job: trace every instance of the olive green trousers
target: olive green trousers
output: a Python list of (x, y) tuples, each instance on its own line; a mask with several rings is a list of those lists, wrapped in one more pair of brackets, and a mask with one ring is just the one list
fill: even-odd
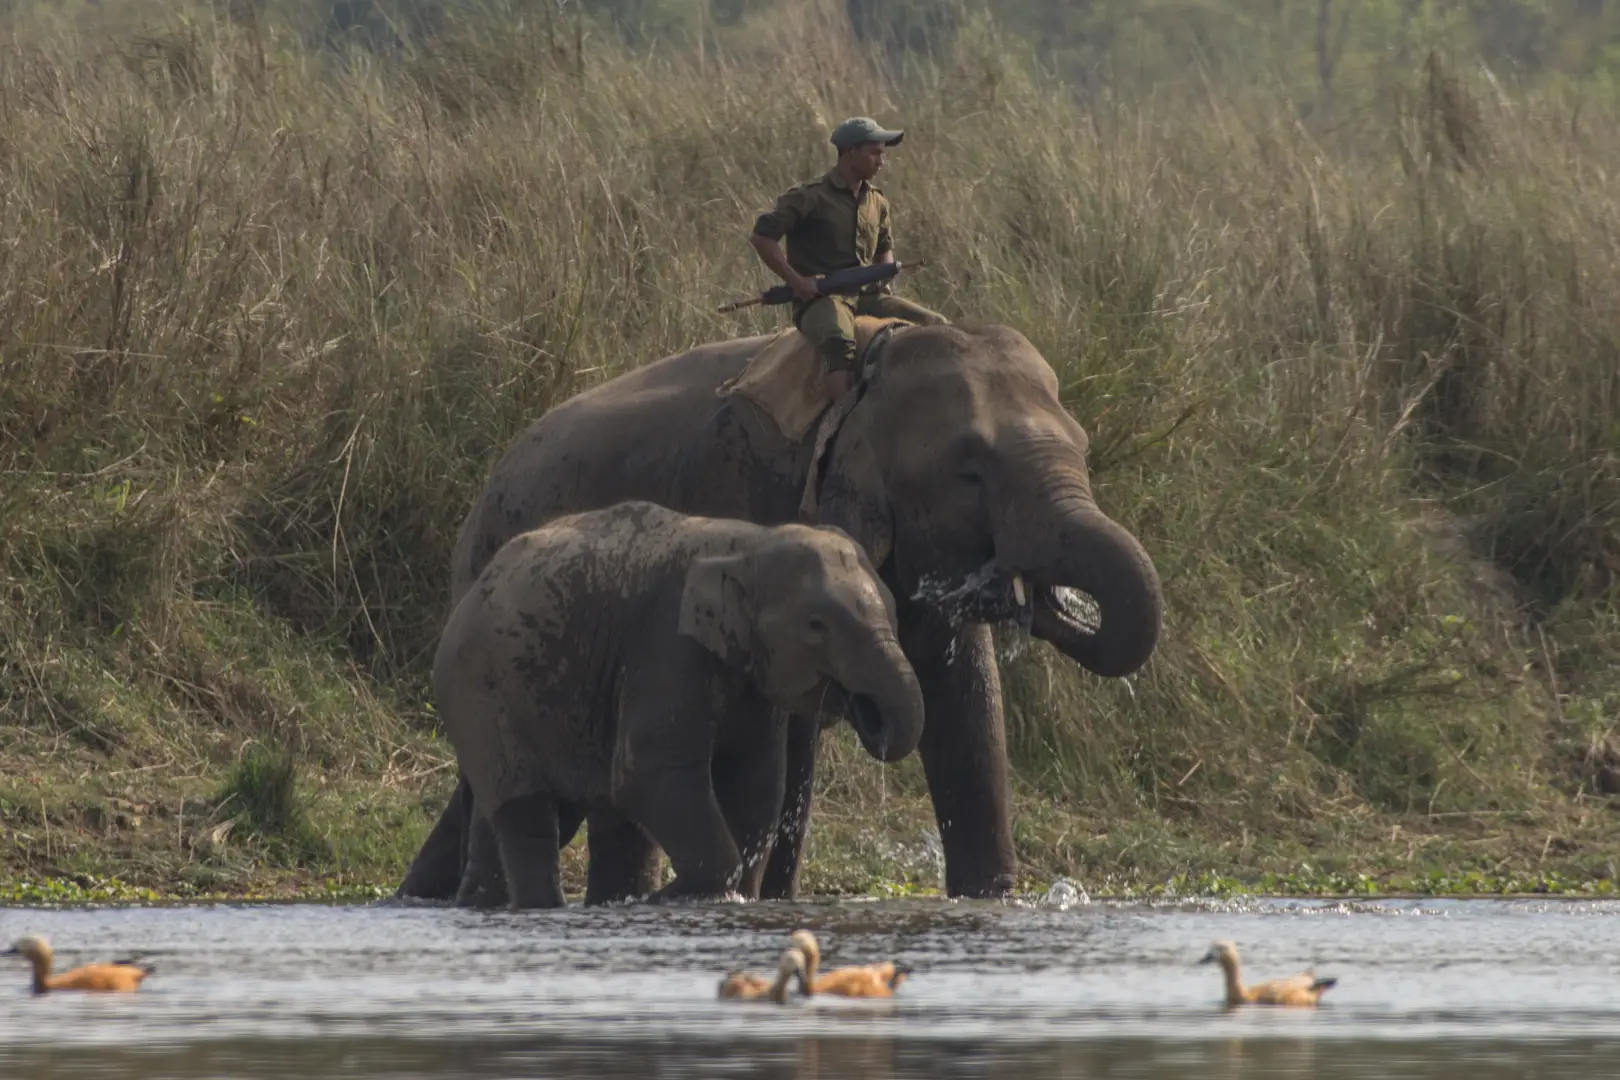
[(856, 370), (857, 356), (855, 333), (855, 316), (902, 319), (920, 325), (930, 325), (948, 322), (945, 317), (916, 303), (884, 293), (871, 293), (852, 296), (834, 295), (820, 297), (807, 303), (794, 302), (794, 323), (814, 344), (821, 355), (826, 373)]

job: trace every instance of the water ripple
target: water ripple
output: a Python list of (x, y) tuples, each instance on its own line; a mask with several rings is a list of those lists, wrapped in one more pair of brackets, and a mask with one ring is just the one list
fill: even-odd
[[(158, 971), (136, 997), (29, 996), (20, 962), (0, 969), (0, 1074), (23, 1077), (54, 1075), (189, 1076), (202, 1061), (241, 1075), (433, 1076), (638, 1074), (719, 1075), (732, 1065), (778, 1076), (865, 1075), (862, 1053), (879, 1062), (877, 1075), (986, 1075), (1014, 1061), (1021, 1076), (1079, 1075), (1062, 1061), (1103, 1055), (1119, 1075), (1175, 1075), (1191, 1059), (1228, 1061), (1233, 1044), (1259, 1039), (1301, 1044), (1343, 1041), (1364, 1048), (1351, 1056), (1309, 1056), (1317, 1075), (1385, 1046), (1372, 1071), (1465, 1058), (1507, 1065), (1542, 1047), (1537, 1069), (1576, 1068), (1589, 1050), (1620, 1061), (1620, 904), (1608, 901), (1244, 901), (1143, 904), (1091, 901), (1075, 883), (1060, 882), (1031, 904), (931, 900), (579, 909), (545, 913), (480, 913), (425, 906), (222, 905), (196, 908), (0, 909), (0, 940), (35, 931), (51, 937), (65, 965), (139, 951)], [(782, 1008), (715, 1001), (718, 977), (738, 967), (767, 972), (790, 931), (803, 925), (818, 932), (828, 966), (893, 956), (916, 970), (895, 1001), (866, 1002), (819, 998)], [(1222, 1010), (1217, 973), (1196, 963), (1214, 938), (1233, 938), (1256, 977), (1313, 967), (1340, 980), (1319, 1011)]]

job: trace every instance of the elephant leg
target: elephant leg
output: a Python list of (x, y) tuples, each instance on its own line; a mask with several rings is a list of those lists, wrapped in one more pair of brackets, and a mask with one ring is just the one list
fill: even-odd
[(900, 641), (917, 674), (923, 694), (926, 720), (919, 749), (944, 851), (947, 896), (1002, 897), (1016, 885), (1017, 860), (1012, 838), (1001, 687), (989, 627), (977, 623), (952, 629), (940, 616), (917, 604), (903, 604), (900, 619)]
[(589, 849), (588, 876), (585, 904), (589, 906), (645, 898), (659, 887), (662, 854), (655, 842), (635, 823), (614, 809), (605, 807), (592, 810), (588, 816), (587, 841)]
[(794, 714), (789, 717), (786, 732), (784, 783), (782, 808), (775, 840), (760, 884), (759, 897), (766, 899), (793, 900), (797, 897), (804, 845), (808, 836), (816, 759), (818, 751), (821, 723), (818, 717)]
[[(452, 896), (457, 907), (504, 907), (507, 896), (499, 846), (488, 818), (480, 818), (466, 809), (472, 793), (463, 779), (439, 818), (438, 830), (457, 818), (465, 827), (455, 849), (461, 884)], [(557, 850), (567, 847), (585, 819), (585, 809), (570, 803), (557, 803)], [(430, 838), (416, 858), (420, 860), (434, 841)], [(405, 893), (405, 886), (400, 886), (400, 895), (417, 895)]]
[(613, 768), (612, 807), (637, 824), (668, 854), (676, 879), (647, 898), (651, 903), (678, 897), (722, 897), (736, 888), (742, 869), (741, 859), (717, 800), (711, 777), (714, 743), (713, 654), (690, 636), (639, 651), (624, 673), (619, 709), (619, 743)]
[(741, 876), (742, 861), (712, 788), (707, 760), (640, 773), (627, 779), (619, 809), (640, 823), (669, 856), (676, 878), (648, 898), (651, 903), (678, 898), (721, 898), (733, 893)]
[[(455, 899), (456, 906), (491, 908), (506, 906), (509, 900), (505, 875), (493, 826), (486, 817), (473, 815), (469, 825), (463, 879)], [(571, 841), (585, 817), (585, 810), (575, 804), (558, 802), (558, 821), (559, 851)]]
[(450, 900), (458, 894), (458, 884), (462, 881), (465, 858), (464, 841), (469, 817), (470, 789), (464, 776), (446, 805), (433, 829), (410, 865), (395, 895), (401, 897), (434, 900)]
[(769, 722), (760, 725), (757, 706), (739, 710), (749, 715), (722, 721), (722, 727), (738, 733), (711, 765), (711, 782), (731, 836), (741, 855), (743, 871), (736, 890), (746, 899), (760, 898), (762, 881), (784, 815), (783, 810), (788, 716), (765, 705)]
[(468, 836), (465, 870), (454, 901), (456, 906), (486, 908), (505, 906), (507, 902), (506, 882), (500, 866), (500, 851), (495, 831), (487, 816), (474, 812), (468, 825)]
[(556, 908), (566, 904), (560, 881), (558, 802), (548, 791), (509, 800), (493, 811), (492, 822), (506, 879), (511, 909)]

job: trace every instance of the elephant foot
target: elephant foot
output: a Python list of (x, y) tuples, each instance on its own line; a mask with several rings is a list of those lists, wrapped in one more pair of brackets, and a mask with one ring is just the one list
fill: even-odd
[(587, 840), (589, 852), (586, 893), (584, 902), (587, 906), (638, 901), (655, 891), (661, 878), (661, 851), (638, 825), (609, 808), (597, 808), (587, 816)]
[(453, 906), (486, 909), (502, 908), (508, 904), (509, 896), (504, 876), (497, 873), (479, 873), (476, 867), (470, 867), (454, 897)]
[(506, 904), (508, 893), (496, 836), (488, 820), (478, 816), (469, 824), (467, 861), (455, 897), (457, 907), (496, 908)]
[(453, 906), (488, 910), (506, 907), (509, 900), (503, 881), (498, 881), (479, 887), (464, 888), (458, 891)]
[(566, 907), (567, 903), (558, 875), (549, 866), (527, 867), (516, 876), (508, 875), (509, 906), (511, 910), (550, 909)]
[[(549, 792), (539, 791), (509, 799), (497, 807), (487, 820), (480, 821), (473, 831), (471, 866), (502, 867), (511, 910), (566, 907), (560, 878), (558, 802)], [(498, 852), (498, 858), (484, 860), (481, 856), (491, 852)]]
[(954, 882), (947, 880), (946, 894), (949, 898), (1006, 900), (1013, 896), (1016, 884), (1014, 876), (1010, 874), (1000, 874), (982, 879), (975, 879), (962, 882)]
[(505, 876), (501, 873), (498, 865), (470, 863), (454, 898), (454, 906), (487, 909), (501, 908), (507, 905), (509, 898)]
[(728, 903), (743, 904), (749, 902), (738, 890), (713, 887), (699, 886), (687, 889), (681, 887), (681, 883), (676, 880), (648, 895), (645, 902), (651, 904), (673, 904)]

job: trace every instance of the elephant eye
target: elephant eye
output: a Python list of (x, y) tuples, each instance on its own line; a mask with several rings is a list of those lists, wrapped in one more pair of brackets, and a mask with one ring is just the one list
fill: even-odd
[(826, 634), (827, 630), (827, 626), (825, 621), (820, 615), (811, 615), (807, 621), (807, 626), (810, 632), (814, 635), (821, 636)]
[(958, 470), (957, 475), (958, 479), (965, 483), (973, 485), (979, 485), (983, 482), (982, 477), (977, 471), (969, 469)]

